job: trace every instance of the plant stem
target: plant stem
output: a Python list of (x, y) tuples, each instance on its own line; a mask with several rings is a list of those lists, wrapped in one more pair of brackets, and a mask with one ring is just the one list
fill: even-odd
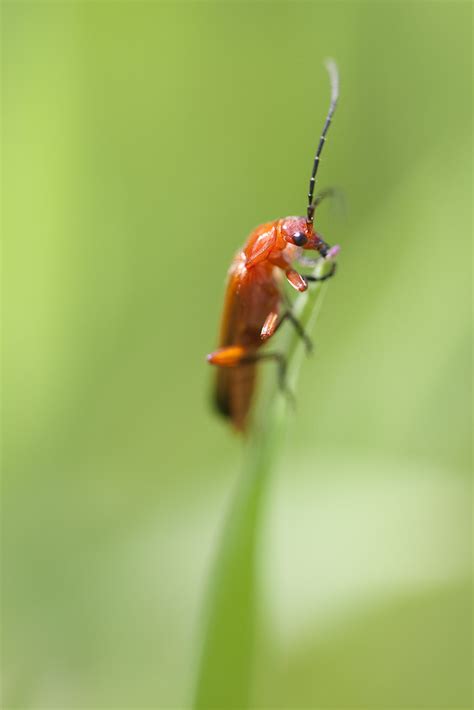
[[(261, 516), (266, 491), (283, 436), (288, 409), (288, 400), (278, 389), (273, 376), (271, 388), (260, 397), (252, 422), (252, 427), (245, 445), (244, 468), (231, 504), (231, 508), (223, 531), (210, 589), (204, 635), (194, 699), (194, 709), (207, 710), (211, 708), (244, 710), (249, 707), (251, 689), (256, 617), (257, 550)], [(307, 332), (311, 330), (322, 302), (326, 284), (317, 282), (295, 300), (293, 311)], [(304, 351), (303, 343), (294, 329), (288, 326), (280, 340), (280, 348), (288, 357), (287, 379), (290, 390), (295, 390)], [(328, 272), (330, 259), (317, 264), (313, 275), (320, 276)]]

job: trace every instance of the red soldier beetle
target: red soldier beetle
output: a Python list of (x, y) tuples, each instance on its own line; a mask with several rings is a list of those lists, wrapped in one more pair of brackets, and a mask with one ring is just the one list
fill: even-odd
[(285, 320), (289, 320), (311, 350), (311, 341), (289, 307), (280, 315), (280, 307), (285, 298), (282, 288), (282, 271), (292, 287), (301, 292), (308, 288), (308, 281), (322, 281), (334, 276), (336, 265), (333, 261), (331, 271), (321, 276), (304, 276), (292, 267), (293, 262), (315, 263), (303, 257), (303, 250), (317, 251), (323, 259), (336, 256), (339, 247), (330, 248), (314, 228), (314, 213), (321, 201), (333, 192), (330, 188), (314, 196), (317, 173), (326, 137), (339, 97), (339, 78), (336, 64), (331, 59), (326, 64), (330, 79), (331, 96), (329, 109), (314, 159), (309, 185), (307, 212), (305, 217), (291, 216), (262, 224), (251, 233), (242, 250), (235, 255), (229, 271), (224, 308), (221, 324), (219, 348), (207, 356), (208, 362), (219, 367), (214, 398), (217, 409), (230, 420), (237, 430), (245, 431), (255, 385), (256, 363), (262, 360), (277, 361), (280, 386), (285, 387), (286, 358), (282, 353), (260, 351), (261, 346), (268, 341)]

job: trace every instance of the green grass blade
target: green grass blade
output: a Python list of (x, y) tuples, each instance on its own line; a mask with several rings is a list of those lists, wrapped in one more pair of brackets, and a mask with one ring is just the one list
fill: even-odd
[[(251, 691), (256, 607), (257, 551), (262, 505), (283, 434), (288, 408), (287, 398), (278, 391), (275, 376), (268, 391), (264, 391), (255, 411), (244, 457), (244, 467), (223, 532), (210, 589), (204, 635), (194, 699), (194, 709), (199, 710), (214, 708), (224, 710), (232, 708), (243, 710), (249, 707)], [(326, 283), (315, 283), (296, 299), (293, 310), (305, 329), (310, 333), (322, 302)], [(295, 392), (299, 369), (304, 355), (304, 345), (294, 330), (288, 323), (280, 341), (280, 348), (288, 357), (287, 379), (290, 389)], [(314, 275), (323, 275), (331, 266), (326, 260), (315, 267)]]

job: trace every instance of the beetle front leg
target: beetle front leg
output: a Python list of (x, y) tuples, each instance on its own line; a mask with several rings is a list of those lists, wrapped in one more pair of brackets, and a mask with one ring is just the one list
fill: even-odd
[(288, 281), (294, 289), (300, 292), (307, 291), (308, 285), (304, 278), (294, 269), (289, 264), (287, 260), (283, 257), (281, 252), (269, 257), (269, 262), (283, 270)]
[(301, 254), (297, 259), (298, 265), (308, 267), (315, 267), (319, 263), (321, 263), (325, 258), (320, 255), (313, 257), (308, 256), (305, 254)]
[(319, 276), (305, 275), (304, 278), (307, 282), (321, 282), (333, 277), (336, 271), (337, 266), (336, 262), (333, 262), (330, 271), (326, 274)]
[(291, 268), (288, 268), (285, 273), (287, 279), (291, 286), (300, 292), (304, 292), (308, 287), (308, 285), (304, 277), (295, 270)]

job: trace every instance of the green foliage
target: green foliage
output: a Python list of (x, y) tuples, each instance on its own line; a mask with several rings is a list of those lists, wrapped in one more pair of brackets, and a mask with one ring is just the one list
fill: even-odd
[[(470, 580), (471, 367), (472, 106), (471, 102), (472, 6), (466, 2), (62, 2), (2, 2), (2, 193), (4, 234), (2, 574), (3, 707), (13, 708), (186, 708), (192, 700), (205, 619), (203, 613), (215, 553), (234, 492), (254, 497), (254, 505), (241, 506), (243, 529), (216, 593), (234, 579), (253, 632), (222, 604), (213, 650), (240, 632), (243, 648), (225, 648), (225, 658), (241, 670), (234, 683), (236, 701), (255, 707), (469, 707)], [(213, 373), (204, 358), (215, 346), (226, 268), (252, 228), (266, 220), (303, 211), (310, 168), (330, 96), (323, 60), (335, 56), (341, 72), (341, 98), (322, 161), (319, 186), (339, 185), (346, 195), (347, 217), (323, 204), (316, 225), (330, 244), (341, 243), (339, 270), (318, 318), (314, 356), (303, 360), (295, 413), (288, 412), (279, 455), (259, 499), (242, 478), (241, 443), (212, 412), (208, 394)], [(254, 637), (250, 697), (242, 653)], [(212, 650), (205, 683), (215, 682)]]

